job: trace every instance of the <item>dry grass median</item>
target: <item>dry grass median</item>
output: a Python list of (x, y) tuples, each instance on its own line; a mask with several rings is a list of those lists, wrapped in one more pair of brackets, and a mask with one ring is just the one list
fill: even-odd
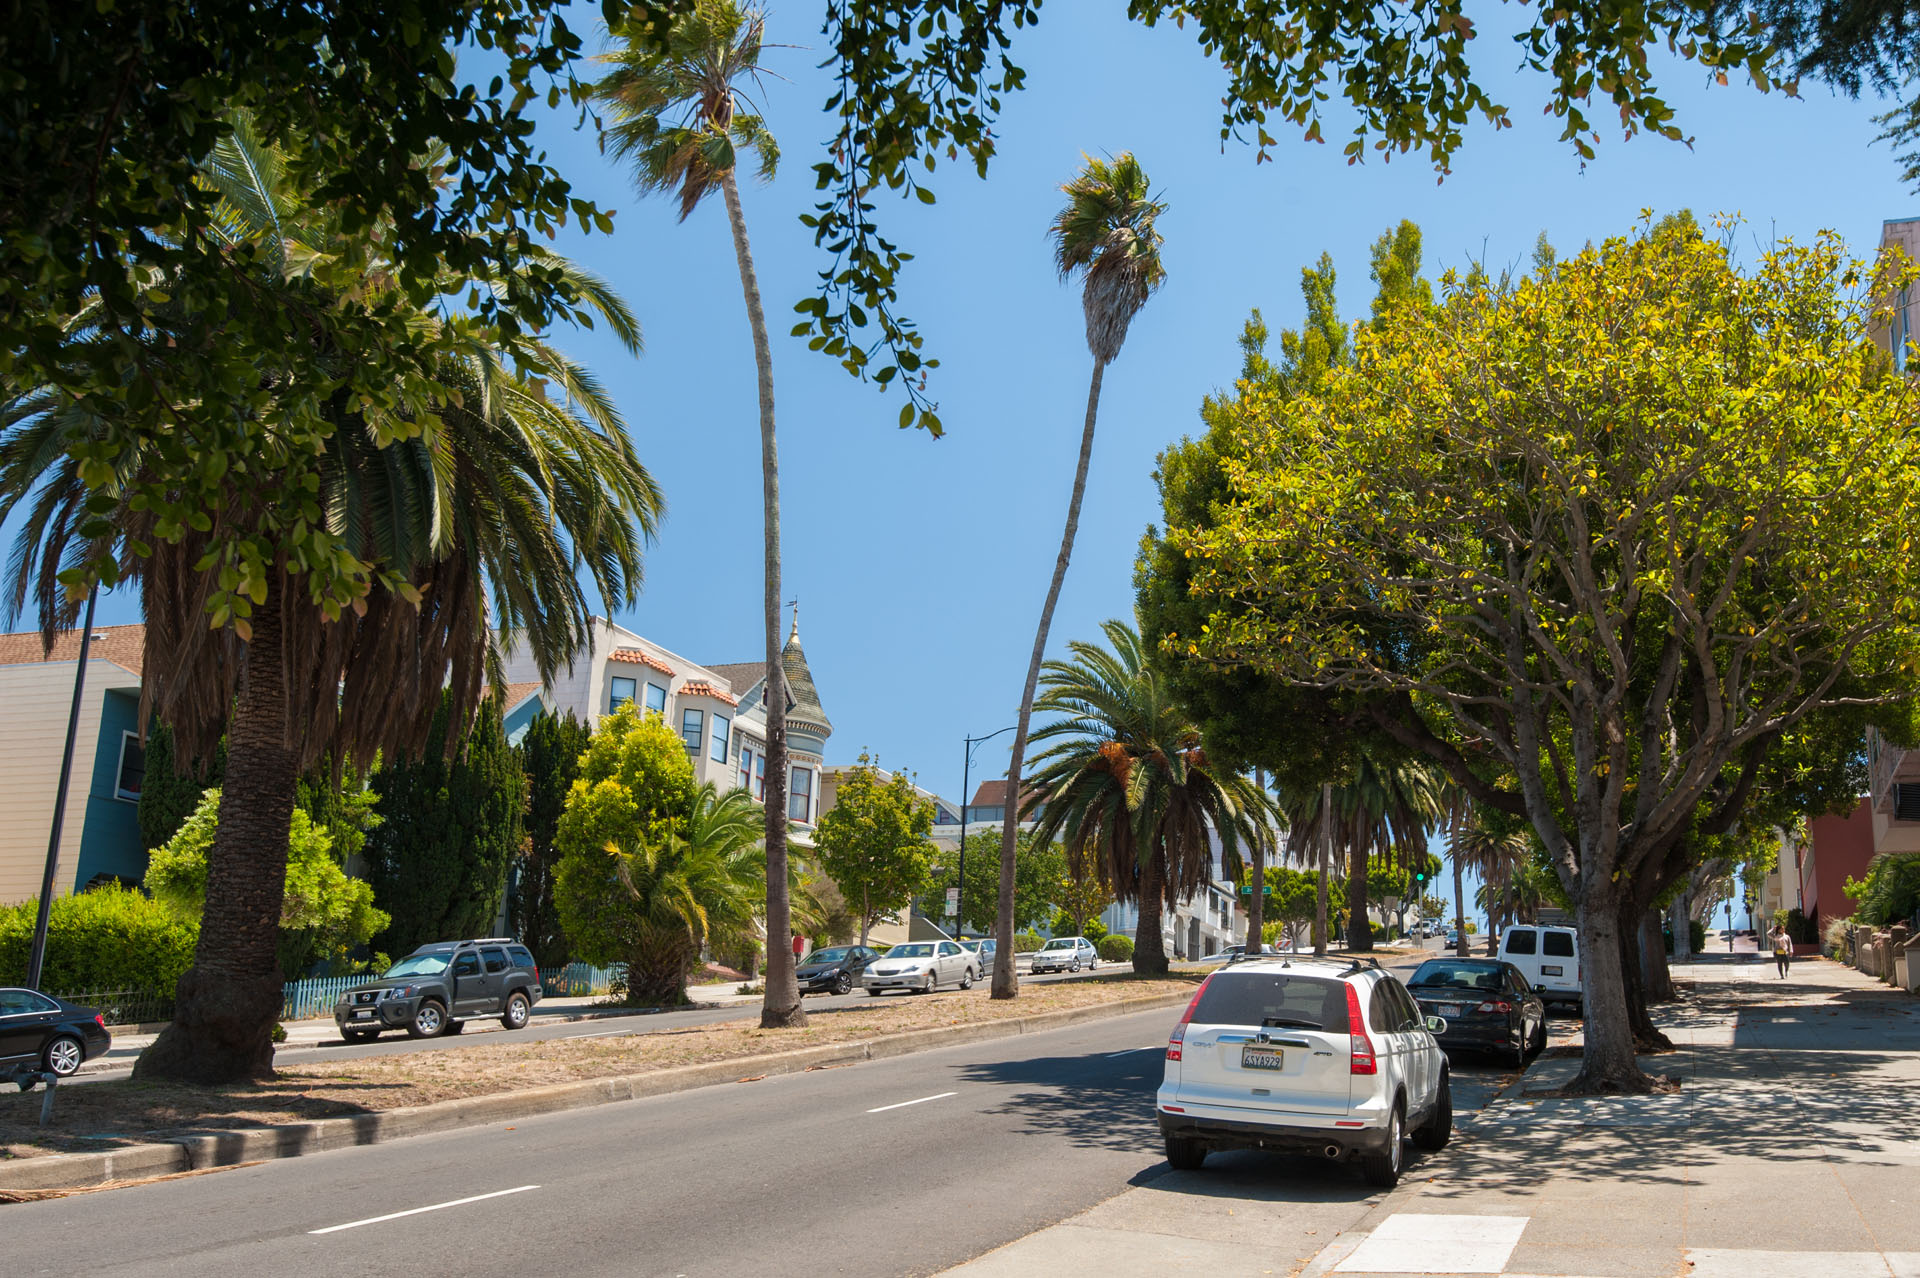
[[(115, 1081), (60, 1088), (52, 1125), (39, 1127), (40, 1094), (0, 1094), (0, 1159), (105, 1149), (186, 1131), (259, 1126), (361, 1114), (567, 1082), (624, 1075), (821, 1045), (852, 1043), (908, 1031), (1002, 1020), (1176, 992), (1198, 981), (1200, 973), (1176, 973), (1162, 982), (1121, 975), (1024, 987), (1018, 1000), (994, 1002), (979, 991), (921, 996), (891, 995), (843, 1008), (813, 1010), (804, 1030), (761, 1030), (752, 1019), (683, 1028), (649, 1029), (647, 1019), (635, 1019), (630, 1034), (493, 1045), (486, 1044), (286, 1066), (273, 1083), (207, 1087)], [(620, 1029), (620, 1021), (601, 1021), (599, 1033)]]

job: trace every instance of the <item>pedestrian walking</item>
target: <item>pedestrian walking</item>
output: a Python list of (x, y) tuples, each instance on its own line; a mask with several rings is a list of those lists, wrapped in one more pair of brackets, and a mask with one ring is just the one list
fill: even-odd
[(1788, 976), (1792, 957), (1792, 943), (1782, 923), (1776, 922), (1769, 935), (1769, 939), (1775, 954), (1778, 976), (1783, 979)]

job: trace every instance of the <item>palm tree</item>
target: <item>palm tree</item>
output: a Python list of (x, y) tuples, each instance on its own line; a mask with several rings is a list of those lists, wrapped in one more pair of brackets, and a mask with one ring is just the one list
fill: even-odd
[(1217, 834), (1232, 872), (1238, 873), (1239, 850), (1272, 815), (1264, 795), (1242, 776), (1215, 771), (1202, 748), (1198, 729), (1174, 701), (1161, 675), (1148, 664), (1146, 647), (1135, 629), (1112, 619), (1102, 625), (1110, 648), (1077, 640), (1069, 644), (1072, 661), (1045, 663), (1045, 691), (1034, 707), (1057, 717), (1034, 734), (1035, 743), (1054, 742), (1038, 754), (1025, 808), (1038, 814), (1031, 842), (1042, 847), (1063, 835), (1071, 872), (1100, 874), (1118, 899), (1139, 904), (1133, 967), (1140, 974), (1159, 975), (1168, 971), (1162, 922), (1165, 903), (1188, 898), (1212, 878), (1211, 831)]
[[(0, 434), (0, 519), (22, 514), (10, 559), (10, 617), (33, 598), (47, 639), (73, 624), (78, 606), (57, 585), (60, 571), (99, 555), (115, 556), (122, 580), (139, 589), (146, 620), (142, 712), (169, 724), (182, 758), (208, 757), (224, 731), (230, 748), (195, 963), (178, 985), (176, 1019), (136, 1063), (136, 1075), (213, 1083), (269, 1075), (283, 986), (275, 952), (296, 778), (322, 758), (418, 750), (447, 687), (463, 722), (500, 666), (495, 627), (528, 644), (544, 677), (558, 671), (588, 640), (593, 592), (611, 605), (637, 596), (643, 543), (657, 524), (661, 496), (632, 450), (617, 412), (588, 374), (542, 343), (522, 344), (529, 375), (514, 373), (483, 331), (390, 298), (414, 338), (438, 345), (445, 401), (428, 421), (406, 406), (336, 405), (337, 429), (313, 476), (312, 503), (300, 511), (257, 509), (249, 468), (272, 468), (271, 459), (237, 459), (224, 506), (170, 529), (180, 513), (128, 506), (95, 512), (72, 451), (106, 429), (76, 406), (42, 394), (14, 404)], [(309, 255), (328, 251), (335, 210), (302, 205), (278, 158), (242, 124), (209, 165), (205, 179), (223, 193), (222, 233), (263, 250), (262, 290), (287, 287)], [(324, 520), (366, 567), (361, 600), (352, 610), (316, 603), (300, 562), (221, 563), (212, 534), (218, 519), (274, 528), (291, 519)], [(606, 286), (539, 250), (527, 269), (571, 272), (586, 299), (630, 348), (638, 349), (638, 326)], [(245, 613), (208, 615), (215, 583), (247, 591)], [(379, 354), (314, 347), (289, 351), (289, 358), (340, 362)], [(137, 450), (122, 456), (129, 477), (151, 462)], [(377, 265), (366, 276), (370, 295), (388, 287)], [(464, 294), (469, 282), (448, 278), (442, 295)], [(291, 292), (289, 306), (312, 305), (312, 292)], [(547, 384), (566, 391), (565, 403), (548, 398)]]
[(1015, 866), (1022, 769), (1037, 685), (1055, 609), (1074, 544), (1091, 456), (1104, 370), (1121, 352), (1131, 321), (1165, 277), (1156, 222), (1167, 206), (1152, 197), (1147, 176), (1130, 152), (1109, 161), (1086, 156), (1083, 172), (1061, 187), (1068, 199), (1051, 226), (1057, 270), (1064, 281), (1080, 275), (1086, 336), (1093, 367), (1077, 464), (1060, 548), (1037, 628), (1022, 694), (1008, 775), (1009, 801), (1003, 823), (992, 998), (1001, 999), (1017, 996), (1013, 946)]
[[(1471, 868), (1481, 877), (1484, 888), (1475, 896), (1487, 910), (1489, 929), (1489, 950), (1491, 954), (1497, 917), (1502, 922), (1506, 917), (1506, 887), (1526, 864), (1530, 854), (1531, 842), (1526, 830), (1505, 830), (1476, 816), (1467, 821), (1450, 840), (1450, 852), (1455, 866), (1456, 900), (1460, 899), (1460, 882), (1464, 869)], [(1457, 951), (1464, 957), (1468, 947), (1464, 926), (1464, 911), (1462, 907)]]
[(1372, 748), (1357, 753), (1351, 775), (1333, 788), (1337, 835), (1346, 852), (1349, 916), (1348, 949), (1365, 952), (1373, 948), (1368, 909), (1368, 874), (1373, 856), (1398, 857), (1405, 862), (1424, 855), (1428, 834), (1443, 813), (1439, 772), (1420, 760), (1392, 757)]
[(663, 40), (648, 26), (614, 31), (621, 45), (606, 57), (611, 69), (594, 90), (614, 118), (609, 132), (616, 154), (632, 163), (635, 183), (643, 194), (676, 195), (683, 221), (717, 188), (727, 210), (755, 353), (763, 482), (765, 690), (768, 774), (765, 798), (768, 951), (761, 1024), (767, 1028), (805, 1025), (792, 954), (785, 944), (792, 923), (788, 875), (788, 754), (785, 713), (790, 701), (781, 655), (781, 520), (770, 343), (736, 178), (738, 152), (752, 151), (761, 180), (771, 180), (779, 159), (778, 145), (740, 86), (760, 80), (765, 14), (729, 0), (702, 0), (675, 21)]
[(760, 850), (763, 824), (761, 806), (744, 790), (730, 790), (723, 795), (710, 780), (694, 794), (685, 834), (673, 833), (656, 845), (638, 844), (622, 848), (617, 863), (622, 886), (633, 896), (635, 937), (627, 974), (627, 999), (637, 1006), (685, 1004), (687, 981), (704, 945), (736, 942), (754, 932), (765, 883), (764, 859)]

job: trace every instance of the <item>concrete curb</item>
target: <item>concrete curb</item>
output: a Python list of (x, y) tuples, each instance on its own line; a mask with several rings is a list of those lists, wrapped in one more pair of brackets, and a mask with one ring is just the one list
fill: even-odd
[(916, 1052), (1052, 1030), (1094, 1020), (1186, 1005), (1192, 993), (1184, 991), (1000, 1020), (934, 1027), (860, 1040), (466, 1098), (369, 1114), (269, 1127), (183, 1133), (169, 1141), (123, 1147), (97, 1153), (66, 1154), (0, 1162), (0, 1190), (62, 1189), (320, 1152), (654, 1096), (823, 1067), (894, 1058)]

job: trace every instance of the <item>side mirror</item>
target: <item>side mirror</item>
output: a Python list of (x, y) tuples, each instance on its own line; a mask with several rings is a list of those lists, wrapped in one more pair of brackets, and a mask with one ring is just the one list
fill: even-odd
[(1426, 1016), (1425, 1021), (1425, 1026), (1429, 1032), (1436, 1036), (1444, 1035), (1448, 1027), (1447, 1021), (1437, 1016)]

